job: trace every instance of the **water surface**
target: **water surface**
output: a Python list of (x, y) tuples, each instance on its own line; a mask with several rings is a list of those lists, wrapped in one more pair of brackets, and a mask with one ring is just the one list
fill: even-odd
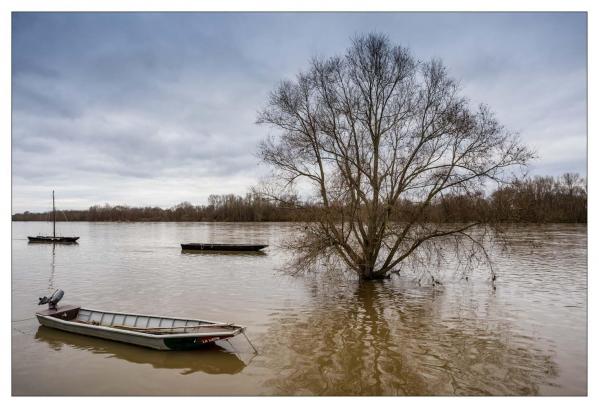
[[(48, 223), (12, 222), (12, 388), (15, 395), (541, 395), (585, 395), (587, 391), (587, 230), (585, 225), (517, 226), (508, 231), (515, 248), (509, 253), (497, 253), (495, 268), (498, 276), (494, 289), (486, 271), (474, 271), (467, 281), (454, 274), (452, 265), (442, 266), (443, 286), (420, 285), (407, 274), (383, 283), (360, 284), (356, 281), (290, 277), (279, 270), (288, 256), (276, 245), (293, 232), (293, 225), (281, 223), (71, 223), (57, 228), (65, 235), (80, 235), (79, 245), (28, 244), (26, 236), (52, 230)], [(240, 338), (194, 352), (163, 352), (41, 328), (31, 317), (38, 308), (36, 299), (57, 287), (66, 291), (63, 302), (101, 309), (199, 318), (243, 324), (260, 354), (254, 357), (249, 346)], [(263, 254), (202, 254), (181, 252), (180, 242), (269, 243)]]

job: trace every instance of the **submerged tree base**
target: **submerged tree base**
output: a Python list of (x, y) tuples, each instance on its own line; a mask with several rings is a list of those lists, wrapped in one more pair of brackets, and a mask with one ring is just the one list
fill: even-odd
[(369, 275), (360, 275), (360, 281), (378, 281), (391, 279), (391, 275), (389, 274), (377, 274), (371, 275), (373, 274)]

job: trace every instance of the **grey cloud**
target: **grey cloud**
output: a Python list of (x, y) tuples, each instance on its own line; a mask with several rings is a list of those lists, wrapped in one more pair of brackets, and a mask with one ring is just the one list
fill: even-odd
[(342, 54), (353, 35), (370, 31), (386, 32), (393, 41), (409, 47), (418, 58), (441, 57), (473, 103), (487, 102), (507, 127), (520, 133), (524, 141), (538, 148), (541, 158), (530, 169), (539, 174), (586, 170), (586, 17), (580, 13), (489, 13), (250, 13), (14, 13), (13, 18), (13, 121), (12, 125), (13, 211), (36, 210), (52, 188), (59, 190), (65, 202), (81, 207), (106, 202), (170, 206), (184, 200), (204, 200), (210, 193), (231, 192), (242, 194), (267, 170), (257, 166), (256, 145), (270, 131), (255, 125), (256, 113), (263, 105), (269, 92), (281, 79), (290, 78), (306, 67), (311, 56)]

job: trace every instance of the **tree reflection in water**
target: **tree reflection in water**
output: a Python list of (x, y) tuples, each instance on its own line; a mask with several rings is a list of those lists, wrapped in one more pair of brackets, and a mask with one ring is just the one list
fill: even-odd
[(489, 292), (489, 301), (463, 307), (443, 290), (428, 288), (401, 290), (391, 283), (371, 282), (359, 284), (352, 283), (333, 289), (314, 288), (315, 307), (296, 317), (287, 317), (274, 322), (263, 341), (262, 352), (269, 357), (260, 361), (276, 376), (265, 383), (276, 394), (292, 395), (303, 394), (328, 395), (536, 395), (541, 384), (548, 384), (557, 374), (557, 367), (549, 352), (535, 348), (535, 339), (518, 333), (507, 319), (493, 319), (493, 294)]

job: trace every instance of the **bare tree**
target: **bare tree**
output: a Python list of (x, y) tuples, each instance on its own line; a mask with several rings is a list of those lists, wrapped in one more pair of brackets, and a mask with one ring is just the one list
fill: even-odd
[[(314, 189), (314, 199), (322, 208), (317, 222), (308, 224), (296, 245), (298, 251), (297, 266), (305, 267), (323, 257), (340, 260), (363, 279), (380, 279), (397, 269), (402, 262), (439, 238), (448, 236), (463, 238), (480, 246), (480, 241), (468, 232), (479, 222), (457, 225), (425, 222), (425, 209), (445, 194), (475, 194), (490, 180), (500, 184), (507, 182), (510, 169), (524, 166), (534, 155), (500, 125), (485, 105), (472, 110), (440, 61), (417, 62), (406, 48), (392, 45), (385, 35), (370, 34), (355, 38), (344, 56), (312, 60), (308, 71), (297, 75), (295, 80), (282, 82), (271, 94), (266, 107), (259, 114), (258, 123), (271, 125), (281, 132), (260, 144), (260, 158), (273, 167), (275, 178), (284, 182), (273, 196), (288, 194), (299, 181), (307, 182)], [(407, 222), (392, 222), (392, 214), (405, 202), (411, 203)]]
[(564, 173), (560, 180), (564, 187), (569, 197), (576, 195), (581, 195), (586, 194), (586, 187), (585, 180), (577, 173), (572, 173), (566, 172), (568, 173)]

